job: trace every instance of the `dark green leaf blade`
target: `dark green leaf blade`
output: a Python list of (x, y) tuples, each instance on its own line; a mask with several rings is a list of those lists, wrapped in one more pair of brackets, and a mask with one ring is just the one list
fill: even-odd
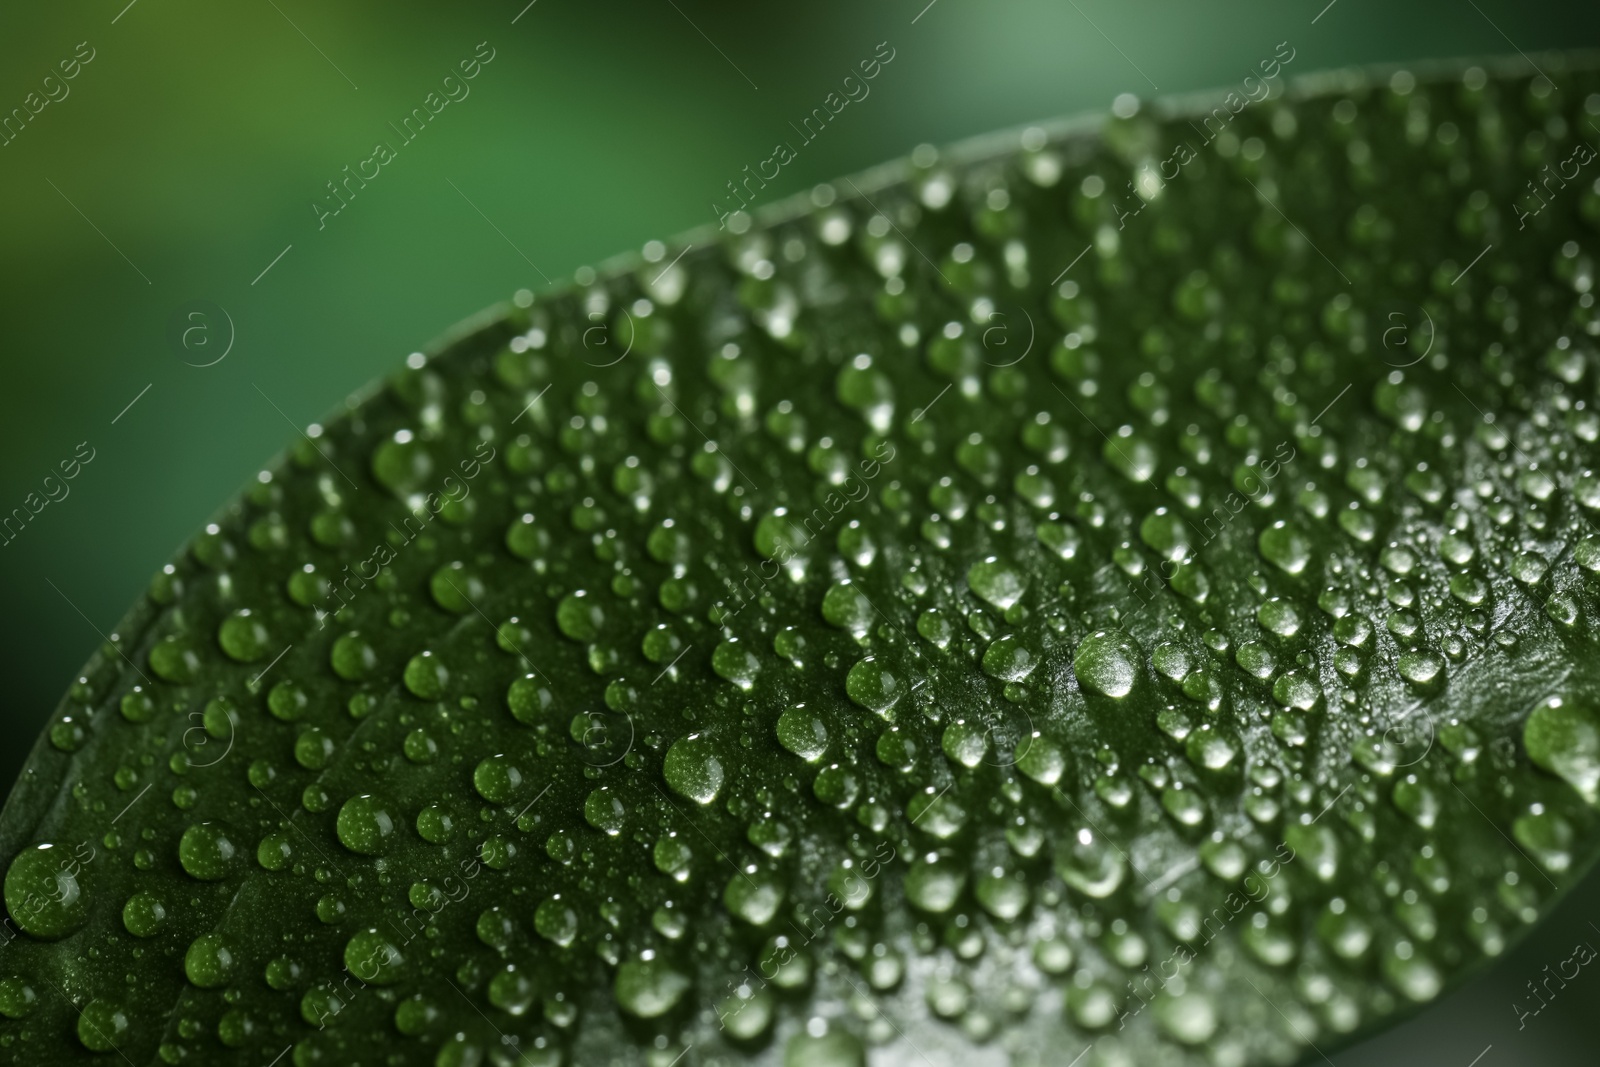
[(0, 819), (8, 924), (0, 971), (0, 1044), (21, 1061), (386, 1063), (862, 1065), (880, 1045), (904, 1062), (1270, 1064), (1337, 1045), (1430, 999), (1515, 939), (1594, 858), (1600, 752), (1595, 625), (1600, 557), (1593, 251), (1600, 205), (1592, 145), (1600, 86), (1590, 61), (1551, 56), (1543, 71), (1329, 74), (1256, 104), (1235, 95), (995, 141), (827, 188), (727, 237), (624, 262), (574, 288), (499, 308), (294, 446), (159, 575), (62, 703)]

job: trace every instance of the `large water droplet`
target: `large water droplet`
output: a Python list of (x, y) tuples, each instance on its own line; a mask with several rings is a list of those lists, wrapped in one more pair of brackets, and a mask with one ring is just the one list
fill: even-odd
[(801, 704), (787, 709), (779, 716), (776, 726), (777, 737), (784, 748), (808, 762), (814, 762), (826, 752), (828, 738), (827, 726), (821, 718)]
[(865, 1049), (860, 1040), (846, 1031), (817, 1026), (790, 1038), (784, 1050), (783, 1067), (866, 1067), (867, 1062)]
[(562, 947), (569, 946), (579, 933), (579, 917), (575, 910), (558, 897), (552, 897), (540, 904), (535, 914), (535, 929), (541, 936)]
[(1058, 850), (1055, 860), (1056, 870), (1067, 884), (1087, 896), (1098, 899), (1108, 897), (1121, 885), (1125, 875), (1125, 862), (1122, 854), (1108, 841), (1087, 829), (1081, 829)]
[(659, 1017), (674, 1008), (690, 987), (690, 980), (660, 958), (652, 958), (625, 961), (618, 969), (614, 990), (617, 1003), (622, 1010), (638, 1018), (647, 1019)]
[(193, 985), (205, 989), (217, 988), (227, 984), (235, 969), (237, 960), (234, 950), (220, 933), (209, 933), (196, 938), (189, 947), (185, 955), (184, 966), (186, 976)]
[(97, 1052), (107, 1052), (118, 1050), (120, 1042), (126, 1037), (130, 1028), (130, 1022), (126, 1012), (120, 1005), (108, 1000), (97, 998), (85, 1005), (79, 1016), (76, 1029), (79, 1040), (87, 1049)]
[(1114, 698), (1125, 697), (1132, 689), (1138, 675), (1139, 649), (1130, 636), (1118, 630), (1102, 630), (1089, 635), (1079, 645), (1074, 655), (1073, 671), (1082, 687)]
[(891, 709), (904, 693), (906, 687), (895, 672), (875, 658), (869, 656), (857, 662), (850, 670), (846, 678), (846, 691), (851, 700), (860, 706), (881, 714)]
[(1289, 575), (1296, 575), (1302, 572), (1310, 560), (1311, 552), (1311, 541), (1296, 528), (1280, 519), (1261, 533), (1258, 542), (1259, 550), (1263, 558), (1277, 566)]
[(485, 800), (495, 804), (510, 804), (522, 791), (524, 776), (520, 768), (508, 755), (498, 754), (481, 760), (474, 770), (473, 779), (476, 790)]
[(1204, 1043), (1216, 1032), (1217, 1020), (1215, 1008), (1209, 998), (1199, 992), (1187, 991), (1183, 993), (1157, 999), (1156, 1021), (1161, 1030), (1180, 1043), (1193, 1046)]
[(915, 906), (927, 912), (939, 914), (947, 911), (955, 905), (965, 885), (966, 873), (962, 866), (950, 857), (937, 854), (930, 854), (914, 862), (905, 877), (904, 890), (908, 900)]
[(1003, 612), (1008, 610), (1022, 598), (1028, 586), (1028, 578), (1026, 573), (1008, 561), (997, 557), (991, 557), (971, 566), (967, 574), (967, 582), (973, 593)]
[(166, 909), (160, 898), (150, 892), (146, 891), (135, 894), (128, 899), (123, 908), (123, 923), (128, 932), (137, 937), (149, 937), (154, 935), (164, 923), (167, 913)]
[(558, 606), (556, 615), (558, 627), (565, 636), (580, 642), (591, 642), (597, 638), (605, 621), (604, 612), (596, 600), (586, 592), (580, 590), (563, 598)]
[(341, 843), (352, 851), (366, 855), (379, 855), (386, 849), (395, 829), (395, 822), (382, 799), (372, 795), (363, 795), (351, 798), (342, 805), (336, 820), (336, 831)]
[(179, 845), (179, 859), (184, 870), (192, 876), (203, 881), (217, 881), (227, 876), (237, 852), (236, 846), (221, 826), (215, 823), (201, 823), (188, 828), (181, 837)]
[(1565, 780), (1592, 805), (1600, 807), (1600, 724), (1590, 710), (1560, 696), (1549, 696), (1530, 715), (1523, 732), (1524, 746), (1532, 763)]
[(88, 917), (89, 901), (77, 876), (86, 861), (82, 853), (51, 844), (42, 844), (20, 853), (12, 863), (5, 876), (4, 893), (7, 910), (25, 932), (38, 938), (54, 940), (66, 936), (81, 927)]
[(252, 662), (261, 658), (268, 652), (271, 638), (266, 626), (248, 609), (241, 609), (228, 617), (219, 628), (218, 639), (223, 651), (231, 658), (239, 662)]
[(362, 982), (378, 985), (390, 985), (403, 978), (404, 960), (399, 950), (385, 935), (375, 928), (370, 928), (353, 935), (346, 945), (343, 955), (346, 969)]
[(664, 761), (664, 775), (669, 786), (680, 795), (703, 805), (713, 802), (724, 781), (724, 772), (722, 764), (709, 740), (699, 735), (690, 735), (676, 741), (669, 750)]

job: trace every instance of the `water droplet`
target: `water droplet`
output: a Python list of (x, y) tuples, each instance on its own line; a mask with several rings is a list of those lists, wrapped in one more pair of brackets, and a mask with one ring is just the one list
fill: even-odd
[(1064, 752), (1053, 742), (1036, 733), (1023, 739), (1016, 748), (1016, 765), (1019, 771), (1035, 782), (1052, 788), (1061, 778), (1066, 768), (1067, 761)]
[(107, 1052), (118, 1050), (120, 1042), (125, 1039), (130, 1028), (130, 1022), (126, 1012), (122, 1007), (108, 1000), (96, 998), (85, 1005), (79, 1015), (76, 1028), (78, 1038), (85, 1048), (95, 1052)]
[(575, 940), (579, 932), (579, 916), (573, 908), (557, 896), (548, 899), (541, 903), (535, 913), (535, 928), (539, 935), (562, 947), (567, 947)]
[(1009, 561), (994, 557), (990, 557), (971, 566), (967, 574), (967, 583), (973, 593), (1003, 612), (1013, 607), (1023, 597), (1028, 585), (1028, 575)]
[(349, 798), (341, 807), (336, 820), (336, 832), (342, 844), (351, 851), (366, 855), (378, 855), (386, 850), (394, 833), (395, 823), (382, 799), (371, 794)]
[(581, 590), (563, 597), (557, 608), (556, 619), (558, 627), (565, 636), (577, 642), (592, 642), (598, 637), (605, 622), (604, 612), (596, 600), (585, 591)]
[(913, 863), (905, 876), (904, 891), (909, 902), (921, 910), (935, 914), (947, 912), (956, 904), (966, 883), (966, 872), (954, 858), (935, 853), (922, 857)]
[(1148, 482), (1156, 471), (1159, 456), (1155, 446), (1143, 438), (1135, 435), (1131, 427), (1124, 426), (1119, 429), (1115, 438), (1107, 439), (1102, 448), (1102, 455), (1107, 464), (1133, 482)]
[(235, 844), (219, 824), (208, 822), (190, 826), (182, 835), (179, 845), (179, 863), (190, 876), (203, 881), (217, 881), (226, 877), (231, 870), (237, 851)]
[(130, 897), (124, 906), (122, 916), (124, 925), (130, 934), (141, 938), (153, 936), (164, 924), (167, 914), (166, 908), (158, 896), (148, 891), (143, 891)]
[(1530, 715), (1523, 731), (1523, 743), (1530, 760), (1539, 767), (1567, 781), (1591, 806), (1600, 806), (1600, 725), (1590, 710), (1560, 696), (1550, 696), (1540, 703)]
[(1314, 678), (1307, 673), (1296, 670), (1289, 672), (1278, 678), (1273, 687), (1273, 698), (1281, 705), (1302, 710), (1310, 710), (1316, 706), (1321, 699), (1322, 694)]
[(846, 679), (846, 691), (851, 700), (860, 706), (882, 715), (891, 709), (904, 693), (904, 684), (898, 676), (874, 657), (869, 656), (857, 662), (850, 670)]
[(699, 735), (690, 735), (676, 741), (669, 750), (664, 761), (664, 776), (669, 786), (680, 795), (703, 805), (709, 804), (715, 800), (724, 780), (724, 769), (710, 741)]
[(1150, 548), (1168, 560), (1176, 561), (1181, 560), (1189, 553), (1190, 545), (1188, 524), (1178, 515), (1163, 507), (1159, 507), (1142, 521), (1140, 528), (1140, 539)]
[(1365, 954), (1372, 941), (1373, 936), (1371, 926), (1353, 911), (1343, 899), (1337, 897), (1330, 901), (1317, 923), (1317, 932), (1325, 944), (1339, 957), (1348, 960), (1357, 960)]
[(585, 820), (594, 828), (614, 837), (620, 834), (625, 825), (626, 810), (619, 797), (607, 787), (601, 787), (590, 792), (586, 798), (584, 806)]
[(1436, 652), (1427, 649), (1407, 650), (1400, 655), (1397, 661), (1397, 668), (1402, 677), (1417, 687), (1427, 687), (1436, 684), (1444, 673), (1445, 659)]
[(1018, 683), (1025, 681), (1037, 667), (1037, 659), (1015, 634), (1007, 634), (992, 643), (985, 653), (982, 662), (983, 671), (990, 676), (1007, 682)]
[(494, 804), (506, 805), (514, 801), (522, 791), (524, 776), (520, 767), (506, 754), (498, 754), (481, 760), (474, 770), (473, 780), (477, 792), (486, 800)]
[(1258, 542), (1259, 550), (1263, 558), (1279, 567), (1287, 574), (1298, 575), (1304, 570), (1311, 557), (1312, 546), (1310, 540), (1296, 528), (1280, 519), (1261, 533)]
[(1301, 623), (1299, 615), (1292, 602), (1281, 598), (1274, 598), (1263, 603), (1257, 610), (1257, 621), (1267, 631), (1279, 637), (1287, 639), (1298, 633)]
[(536, 674), (528, 674), (511, 682), (507, 692), (507, 704), (514, 718), (525, 725), (532, 725), (544, 721), (552, 714), (555, 704), (554, 695)]
[(330, 664), (336, 674), (348, 681), (359, 681), (369, 676), (377, 668), (378, 660), (376, 651), (369, 640), (361, 632), (353, 631), (342, 635), (335, 641), (330, 651)]
[(717, 675), (745, 690), (750, 690), (760, 669), (760, 662), (750, 648), (734, 639), (720, 642), (712, 653), (712, 667)]
[(1425, 958), (1415, 952), (1415, 948), (1408, 941), (1398, 941), (1385, 955), (1383, 962), (1384, 975), (1394, 989), (1414, 1002), (1421, 1003), (1433, 999), (1443, 987), (1443, 981), (1436, 967)]
[(419, 812), (416, 818), (416, 830), (423, 839), (434, 844), (444, 844), (453, 836), (454, 821), (448, 812), (438, 805), (430, 805)]
[(1082, 687), (1113, 698), (1125, 697), (1132, 689), (1138, 676), (1139, 650), (1131, 636), (1117, 630), (1100, 630), (1085, 638), (1079, 645), (1074, 655), (1073, 671)]
[(785, 1045), (783, 1067), (867, 1067), (866, 1049), (858, 1038), (844, 1030), (827, 1028), (819, 1025), (814, 1030), (795, 1034)]
[(403, 679), (406, 688), (415, 696), (424, 700), (437, 700), (444, 696), (449, 677), (449, 672), (442, 661), (430, 651), (424, 651), (412, 657), (404, 670)]
[(1157, 999), (1156, 1021), (1161, 1030), (1178, 1042), (1192, 1046), (1203, 1044), (1215, 1033), (1217, 1026), (1216, 1010), (1211, 1000), (1199, 992), (1187, 991)]
[(220, 933), (209, 933), (196, 938), (190, 945), (185, 955), (184, 964), (185, 974), (191, 984), (204, 989), (218, 988), (226, 984), (232, 976), (237, 962), (234, 950)]
[(10, 976), (0, 980), (0, 1013), (11, 1019), (22, 1019), (31, 1013), (37, 1002), (37, 995), (31, 986), (19, 977)]
[(1026, 908), (1029, 898), (1029, 888), (1024, 876), (997, 868), (993, 871), (977, 880), (974, 891), (979, 902), (990, 914), (1004, 922), (1014, 921)]
[(777, 737), (784, 748), (808, 762), (816, 762), (826, 751), (828, 740), (828, 732), (825, 722), (802, 704), (787, 709), (779, 716), (776, 726)]
[(752, 990), (747, 982), (739, 986), (732, 994), (719, 1002), (716, 1009), (719, 1022), (736, 1039), (743, 1041), (753, 1040), (767, 1031), (774, 1017), (776, 1006), (774, 997), (765, 988)]
[(474, 610), (474, 605), (484, 596), (485, 588), (483, 581), (470, 571), (462, 561), (452, 561), (435, 570), (429, 581), (430, 594), (437, 605), (444, 610), (456, 614), (463, 614)]
[(269, 651), (271, 638), (266, 626), (248, 609), (242, 609), (233, 613), (220, 625), (218, 635), (219, 644), (228, 656), (238, 662), (253, 662), (263, 657)]
[(731, 914), (754, 926), (764, 926), (775, 917), (786, 896), (784, 885), (775, 873), (765, 868), (748, 868), (728, 880), (723, 896), (724, 903)]
[(1125, 862), (1121, 853), (1109, 842), (1087, 829), (1081, 829), (1058, 850), (1055, 860), (1056, 870), (1067, 884), (1087, 896), (1097, 899), (1109, 897), (1122, 883), (1125, 876)]
[(672, 1010), (690, 988), (690, 980), (662, 959), (653, 958), (625, 961), (618, 969), (614, 987), (614, 993), (619, 1007), (629, 1014), (642, 1019), (657, 1018)]
[(5, 877), (4, 894), (7, 910), (25, 932), (37, 938), (52, 940), (64, 937), (82, 926), (89, 914), (89, 899), (77, 876), (86, 860), (79, 852), (51, 844), (42, 844), (20, 852), (12, 862)]
[(400, 430), (373, 450), (372, 471), (376, 480), (398, 497), (420, 490), (426, 483), (433, 469), (433, 460), (426, 447), (408, 430)]
[(343, 956), (346, 969), (362, 982), (381, 986), (394, 984), (404, 976), (404, 959), (397, 947), (383, 934), (373, 927), (353, 935), (346, 945)]
[(876, 612), (867, 598), (851, 583), (836, 583), (830, 587), (824, 596), (822, 606), (823, 618), (831, 625), (849, 631), (858, 636), (867, 633), (876, 618)]

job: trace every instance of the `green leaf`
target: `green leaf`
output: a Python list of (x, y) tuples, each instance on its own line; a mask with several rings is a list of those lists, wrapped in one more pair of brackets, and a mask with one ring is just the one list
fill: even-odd
[(1120, 106), (1116, 118), (1009, 135), (819, 190), (767, 217), (614, 265), (585, 284), (496, 309), (292, 446), (156, 577), (60, 704), (0, 819), (8, 923), (0, 960), (0, 1042), (18, 1062), (263, 1063), (373, 1063), (862, 1065), (877, 1046), (908, 1062), (957, 1062), (982, 1046), (1013, 1064), (1280, 1064), (1385, 1024), (1505, 950), (1594, 859), (1600, 774), (1600, 550), (1594, 249), (1600, 202), (1590, 138), (1600, 78), (1557, 55), (1532, 79), (1518, 69), (1324, 75), (1266, 100)]

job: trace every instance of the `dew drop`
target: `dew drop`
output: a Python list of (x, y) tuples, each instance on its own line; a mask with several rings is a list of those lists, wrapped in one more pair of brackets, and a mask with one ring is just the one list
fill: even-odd
[(253, 662), (265, 656), (269, 650), (271, 638), (266, 626), (248, 609), (241, 609), (229, 616), (219, 627), (218, 641), (226, 655), (238, 662)]
[(664, 775), (669, 786), (680, 795), (701, 805), (712, 804), (722, 786), (725, 774), (722, 764), (709, 740), (699, 735), (690, 735), (676, 741), (668, 751), (664, 761)]
[(184, 870), (194, 878), (204, 881), (217, 881), (226, 877), (231, 870), (237, 851), (235, 844), (219, 824), (207, 822), (190, 826), (181, 837), (179, 845), (179, 861)]
[(1310, 560), (1312, 547), (1309, 539), (1295, 527), (1280, 519), (1260, 534), (1258, 541), (1259, 550), (1263, 558), (1290, 575), (1298, 575), (1304, 570)]
[(776, 726), (777, 738), (784, 748), (808, 762), (815, 762), (826, 752), (828, 741), (828, 731), (825, 722), (803, 704), (788, 708), (779, 716)]
[(220, 933), (209, 933), (196, 938), (190, 945), (185, 955), (184, 968), (186, 976), (191, 984), (203, 989), (218, 988), (228, 983), (235, 969), (237, 961), (233, 948)]
[(972, 592), (988, 603), (1002, 611), (1008, 611), (1023, 597), (1028, 585), (1028, 575), (1009, 561), (996, 557), (990, 557), (968, 568), (967, 583)]
[(398, 948), (383, 934), (374, 927), (353, 935), (346, 945), (343, 956), (346, 969), (362, 982), (381, 986), (394, 984), (404, 976), (404, 959)]
[(1600, 723), (1588, 709), (1554, 694), (1542, 701), (1530, 715), (1523, 731), (1523, 743), (1530, 760), (1539, 767), (1565, 780), (1592, 806), (1600, 806)]
[(521, 768), (506, 755), (499, 754), (482, 759), (475, 768), (473, 776), (474, 787), (483, 798), (493, 804), (510, 804), (521, 794), (524, 778)]
[(4, 894), (7, 909), (22, 930), (37, 938), (53, 940), (67, 936), (83, 925), (89, 915), (89, 899), (77, 876), (85, 861), (74, 852), (52, 844), (42, 844), (21, 852), (12, 862), (5, 877)]
[(122, 1007), (108, 1000), (96, 998), (86, 1004), (79, 1015), (76, 1028), (78, 1038), (85, 1048), (95, 1052), (109, 1052), (119, 1049), (119, 1044), (128, 1034), (130, 1027), (128, 1015)]
[(691, 981), (661, 958), (653, 958), (625, 961), (618, 969), (614, 985), (614, 993), (619, 1007), (629, 1014), (642, 1019), (650, 1019), (660, 1017), (673, 1009), (689, 989)]
[(850, 699), (858, 705), (881, 715), (890, 710), (904, 694), (904, 684), (898, 676), (874, 657), (869, 656), (857, 662), (850, 670), (846, 678), (846, 692)]
[(1082, 687), (1113, 698), (1124, 698), (1132, 689), (1138, 674), (1139, 649), (1130, 636), (1118, 630), (1102, 630), (1091, 634), (1080, 643), (1073, 657), (1073, 671)]
[(153, 936), (164, 924), (167, 914), (166, 908), (159, 897), (148, 891), (143, 891), (130, 897), (124, 906), (122, 915), (124, 927), (134, 936), (144, 938)]
[(365, 855), (378, 855), (385, 851), (391, 841), (395, 828), (395, 822), (382, 798), (372, 795), (360, 795), (349, 799), (341, 807), (336, 820), (336, 832), (342, 844), (353, 852)]

